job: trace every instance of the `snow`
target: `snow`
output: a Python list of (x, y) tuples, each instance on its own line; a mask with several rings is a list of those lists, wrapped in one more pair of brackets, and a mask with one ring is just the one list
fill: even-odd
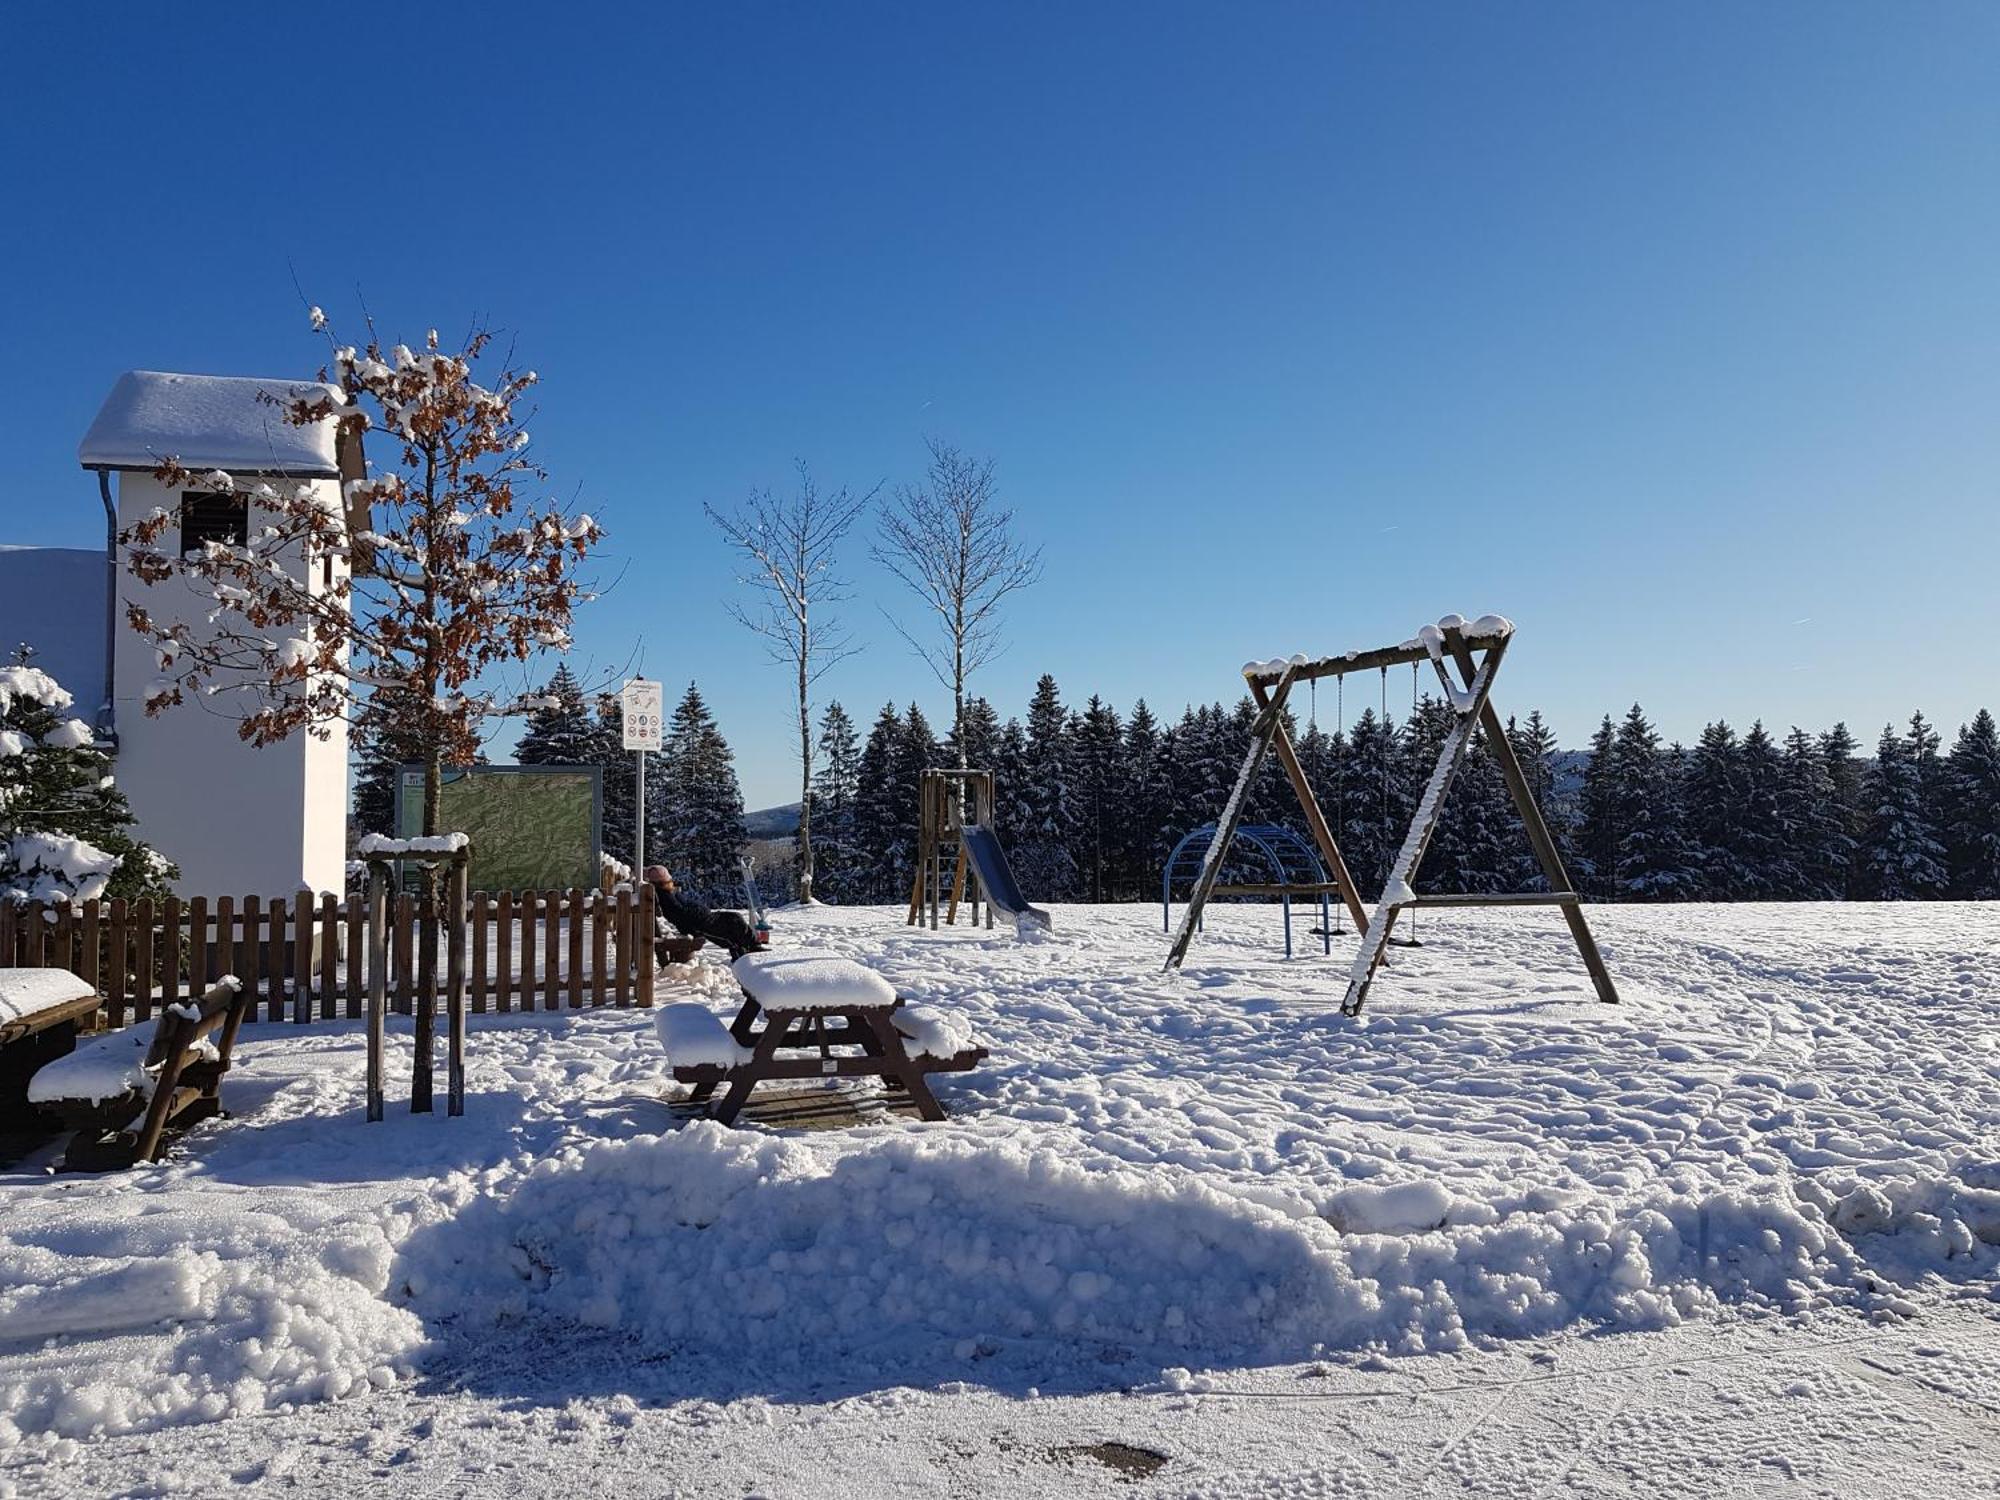
[(56, 833), (31, 831), (15, 835), (7, 844), (5, 857), (0, 859), (0, 867), (12, 869), (11, 884), (0, 886), (0, 899), (49, 902), (86, 901), (101, 897), (120, 859), (73, 836)]
[(397, 838), (374, 834), (366, 835), (355, 844), (356, 854), (363, 858), (390, 858), (411, 855), (460, 853), (470, 848), (470, 838), (460, 831), (440, 835)]
[(751, 953), (733, 961), (732, 972), (745, 991), (767, 1008), (782, 1010), (821, 1010), (857, 1006), (888, 1006), (896, 1003), (896, 990), (882, 975), (851, 959), (828, 953), (787, 951)]
[(0, 1022), (15, 1021), (95, 993), (94, 987), (66, 969), (50, 968), (0, 969)]
[(672, 1066), (679, 1067), (710, 1066), (732, 1068), (750, 1060), (751, 1051), (736, 1042), (722, 1022), (704, 1005), (696, 1003), (678, 1003), (664, 1006), (656, 1011), (654, 1021), (656, 1032)]
[[(1556, 913), (1442, 913), (1380, 976), (1365, 1020), (1336, 1014), (1346, 954), (1284, 961), (1270, 952), (1268, 909), (1218, 904), (1183, 973), (1163, 974), (1151, 908), (1064, 906), (1058, 938), (1025, 946), (988, 932), (909, 930), (900, 908), (795, 908), (786, 935), (877, 971), (892, 990), (978, 1032), (993, 1057), (932, 1082), (953, 1118), (935, 1126), (889, 1114), (843, 1130), (726, 1129), (680, 1116), (652, 1017), (624, 1009), (472, 1017), (465, 1118), (408, 1115), (410, 1020), (390, 1019), (390, 1119), (362, 1122), (360, 1022), (246, 1025), (224, 1093), (233, 1118), (200, 1126), (167, 1162), (103, 1176), (45, 1176), (46, 1150), (0, 1176), (0, 1490), (47, 1495), (284, 1488), (462, 1493), (1057, 1494), (1840, 1493), (1968, 1492), (1994, 1470), (2000, 1267), (2000, 926), (1994, 906), (1931, 904), (1592, 908), (1624, 1005), (1599, 1005)], [(1168, 1466), (1141, 1483), (1065, 1455), (1113, 1440), (1162, 1454)], [(711, 963), (662, 974), (664, 1004), (727, 992), (728, 975)]]
[(960, 1017), (936, 1007), (922, 1006), (905, 1006), (894, 1012), (892, 1019), (897, 1031), (905, 1038), (905, 1050), (912, 1056), (947, 1059), (978, 1046), (969, 1024)]
[(86, 468), (156, 469), (169, 456), (188, 468), (330, 477), (336, 476), (336, 421), (330, 417), (306, 426), (293, 426), (280, 403), (338, 393), (336, 388), (318, 382), (132, 371), (119, 377), (79, 447), (79, 462)]
[[(151, 1075), (143, 1063), (153, 1041), (155, 1027), (143, 1024), (84, 1041), (72, 1052), (42, 1066), (29, 1080), (28, 1097), (33, 1103), (83, 1099), (97, 1104), (150, 1086)], [(200, 1058), (213, 1061), (219, 1054), (213, 1043), (203, 1037), (193, 1049)]]
[(68, 719), (43, 736), (43, 743), (51, 748), (64, 749), (78, 749), (88, 747), (94, 743), (95, 736), (88, 725), (77, 719)]
[(70, 707), (74, 701), (72, 695), (62, 688), (53, 677), (40, 669), (28, 666), (15, 665), (0, 668), (0, 715), (8, 712), (17, 700), (24, 699), (58, 713)]

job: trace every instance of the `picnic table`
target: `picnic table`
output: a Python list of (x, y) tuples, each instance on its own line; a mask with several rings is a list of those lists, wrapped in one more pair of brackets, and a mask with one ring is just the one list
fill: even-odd
[(758, 952), (737, 959), (730, 965), (745, 1000), (728, 1028), (703, 1004), (668, 1005), (656, 1013), (656, 1027), (678, 1081), (692, 1084), (691, 1102), (704, 1102), (727, 1084), (723, 1098), (711, 1107), (711, 1117), (724, 1125), (733, 1123), (758, 1084), (767, 1080), (836, 1077), (880, 1077), (889, 1089), (905, 1091), (925, 1121), (947, 1117), (924, 1078), (931, 1072), (969, 1070), (988, 1055), (959, 1019), (931, 1008), (907, 1006), (883, 976), (852, 960), (828, 954)]
[(48, 1126), (28, 1098), (27, 1083), (37, 1070), (74, 1050), (79, 1028), (95, 1014), (100, 1002), (95, 987), (65, 968), (0, 968), (0, 1133), (46, 1132)]

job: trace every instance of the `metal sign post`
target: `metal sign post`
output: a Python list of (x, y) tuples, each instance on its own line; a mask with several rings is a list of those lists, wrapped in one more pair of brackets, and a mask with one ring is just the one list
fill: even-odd
[(662, 748), (662, 686), (658, 682), (636, 677), (624, 684), (620, 697), (623, 749), (635, 752), (635, 822), (632, 869), (636, 880), (645, 869), (644, 852), (646, 812), (646, 753)]

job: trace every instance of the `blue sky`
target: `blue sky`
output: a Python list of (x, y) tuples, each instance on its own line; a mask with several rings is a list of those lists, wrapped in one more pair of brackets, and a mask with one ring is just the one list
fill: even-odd
[[(578, 619), (582, 656), (603, 671), (642, 644), (647, 675), (701, 683), (732, 742), (753, 807), (792, 795), (785, 677), (724, 612), (734, 570), (699, 510), (787, 480), (800, 457), (830, 486), (914, 480), (928, 434), (990, 457), (1047, 574), (1009, 616), (1010, 649), (974, 686), (1016, 713), (1040, 672), (1124, 707), (1234, 696), (1243, 659), (1384, 644), (1445, 611), (1510, 613), (1523, 629), (1496, 697), (1510, 711), (1540, 704), (1569, 743), (1636, 698), (1680, 738), (1712, 716), (1875, 731), (1919, 705), (1950, 728), (1995, 694), (1984, 642), (2000, 540), (2000, 10), (1986, 5), (961, 6), (519, 7), (280, 8), (19, 8), (3, 55), (6, 328), (0, 408), (14, 471), (0, 541), (93, 545), (101, 515), (73, 447), (118, 371), (304, 374), (320, 359), (292, 282), (351, 327), (360, 295), (397, 337), (482, 316), (511, 331), (544, 380), (535, 446), (555, 485), (606, 521), (616, 587)], [(919, 700), (942, 728), (949, 701), (880, 615), (904, 605), (857, 539), (851, 620), (869, 648), (824, 684), (865, 724), (885, 699)]]

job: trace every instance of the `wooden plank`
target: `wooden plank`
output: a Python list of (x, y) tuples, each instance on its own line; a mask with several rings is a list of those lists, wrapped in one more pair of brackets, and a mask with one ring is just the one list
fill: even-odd
[(257, 1000), (262, 984), (264, 965), (264, 942), (266, 930), (263, 899), (255, 894), (243, 897), (240, 916), (240, 933), (236, 948), (236, 967), (234, 971), (244, 984), (244, 991), (249, 997), (245, 1019), (256, 1020), (258, 1009)]
[(561, 901), (559, 892), (551, 890), (540, 894), (544, 905), (542, 966), (544, 981), (543, 1009), (550, 1011), (560, 1009), (560, 994), (561, 940), (560, 935)]
[(267, 1004), (267, 1020), (278, 1021), (285, 1018), (287, 1003), (285, 971), (290, 947), (287, 935), (289, 924), (289, 905), (282, 896), (272, 896), (266, 904), (266, 940), (260, 954), (266, 986)]
[(346, 1014), (349, 1019), (360, 1018), (365, 1012), (364, 1001), (368, 959), (365, 882), (365, 876), (362, 888), (349, 893), (345, 899), (347, 940), (345, 949), (346, 971)]
[(213, 974), (208, 950), (210, 927), (208, 900), (205, 896), (194, 896), (188, 903), (188, 993), (192, 995), (205, 993)]
[(1202, 866), (1164, 967), (1171, 970), (1180, 968), (1201, 918), (1201, 913), (1218, 880), (1222, 864), (1248, 802), (1258, 772), (1272, 743), (1294, 680), (1293, 671), (1288, 667), (1268, 700), (1262, 705), (1252, 726), (1250, 745)]
[[(182, 971), (185, 960), (183, 933), (183, 907), (179, 898), (169, 896), (162, 904), (160, 923), (160, 976), (159, 1005), (163, 1009), (179, 1003), (182, 990)], [(189, 989), (189, 996), (199, 995), (202, 991)]]
[[(1485, 704), (1508, 642), (1503, 636), (1492, 647), (1467, 685), (1473, 698), (1469, 711), (1458, 713), (1439, 750), (1439, 757), (1385, 883), (1384, 893), (1371, 917), (1350, 970), (1349, 982), (1341, 1009), (1344, 1015), (1358, 1015), (1386, 950), (1396, 917), (1405, 903), (1390, 899), (1389, 892), (1400, 890), (1414, 895), (1411, 883), (1440, 820), (1453, 782), (1469, 747), (1479, 708)], [(1448, 641), (1459, 633), (1447, 632)]]
[(15, 903), (10, 900), (0, 900), (0, 968), (16, 967), (17, 963), (17, 925), (15, 913)]
[(471, 938), (471, 961), (468, 982), (470, 1008), (477, 1014), (486, 1010), (490, 978), (488, 925), (491, 919), (490, 896), (483, 890), (472, 894), (470, 916)]
[(568, 910), (567, 953), (568, 970), (567, 991), (569, 1009), (580, 1009), (583, 1001), (584, 959), (584, 928), (587, 917), (584, 890), (574, 887), (568, 894), (566, 902)]
[[(1429, 657), (1429, 650), (1418, 642), (1413, 640), (1399, 645), (1315, 659), (1287, 669), (1296, 682), (1309, 682), (1314, 680), (1423, 661)], [(1505, 640), (1507, 636), (1468, 636), (1463, 637), (1471, 649), (1487, 649)], [(1278, 674), (1252, 676), (1246, 672), (1246, 681), (1253, 685), (1274, 683)]]
[(537, 949), (536, 898), (532, 891), (520, 892), (519, 908), (518, 1004), (521, 1011), (533, 1011), (536, 1003), (536, 953)]
[(72, 932), (71, 903), (66, 900), (53, 903), (51, 910), (54, 920), (50, 925), (48, 966), (74, 971), (75, 967), (72, 951)]
[(331, 892), (323, 892), (319, 899), (318, 940), (320, 944), (318, 994), (320, 1018), (330, 1020), (336, 1017), (338, 986), (338, 964), (341, 928), (338, 898)]
[(1444, 893), (1422, 894), (1402, 903), (1406, 907), (1466, 908), (1492, 906), (1537, 906), (1573, 904), (1582, 898), (1575, 892), (1551, 893)]
[(593, 892), (590, 906), (592, 938), (591, 967), (591, 1005), (599, 1007), (606, 1005), (608, 997), (609, 961), (609, 934), (611, 902), (602, 892)]
[[(95, 989), (99, 987), (101, 970), (103, 934), (101, 900), (94, 898), (84, 903), (82, 945), (78, 975)], [(11, 959), (11, 905), (0, 902), (0, 966), (6, 966)]]
[[(127, 983), (129, 922), (128, 903), (123, 897), (110, 901), (106, 984), (105, 989), (108, 1027), (116, 1030), (127, 1024)], [(39, 903), (30, 903), (23, 913), (27, 922), (38, 926), (40, 919)], [(32, 942), (36, 936), (31, 928), (26, 937)], [(38, 956), (28, 961), (38, 964)]]
[(291, 998), (293, 1022), (298, 1025), (307, 1024), (313, 1016), (313, 967), (312, 938), (315, 909), (311, 892), (302, 888), (294, 894), (291, 918), (292, 928)]
[(513, 987), (514, 913), (512, 892), (502, 890), (496, 900), (494, 976), (496, 1011), (510, 1012)]
[(638, 939), (633, 946), (637, 967), (637, 1005), (650, 1008), (654, 1002), (655, 978), (655, 960), (653, 942), (657, 919), (654, 887), (649, 883), (642, 883), (638, 893), (635, 919), (638, 931)]
[(134, 985), (131, 992), (134, 1020), (142, 1023), (152, 1017), (155, 986), (154, 959), (154, 904), (151, 898), (142, 898), (132, 905), (131, 913), (134, 935)]
[[(1489, 697), (1480, 704), (1479, 715), (1483, 735), (1508, 787), (1527, 832), (1529, 841), (1552, 892), (1575, 892), (1554, 840), (1548, 829), (1497, 711)], [(1618, 1003), (1617, 991), (1578, 901), (1563, 904), (1564, 917), (1601, 1002)], [(1470, 680), (1472, 658), (1466, 642), (1447, 635), (1447, 644), (1462, 676)]]
[(617, 934), (616, 955), (616, 971), (614, 981), (614, 1004), (622, 1009), (632, 1003), (631, 984), (636, 955), (643, 950), (636, 938), (636, 918), (631, 889), (619, 889), (614, 898), (613, 924)]
[(402, 891), (394, 898), (392, 930), (392, 962), (394, 970), (394, 1008), (397, 1014), (408, 1015), (412, 1013), (413, 952), (412, 937), (415, 920), (415, 897), (409, 891)]

